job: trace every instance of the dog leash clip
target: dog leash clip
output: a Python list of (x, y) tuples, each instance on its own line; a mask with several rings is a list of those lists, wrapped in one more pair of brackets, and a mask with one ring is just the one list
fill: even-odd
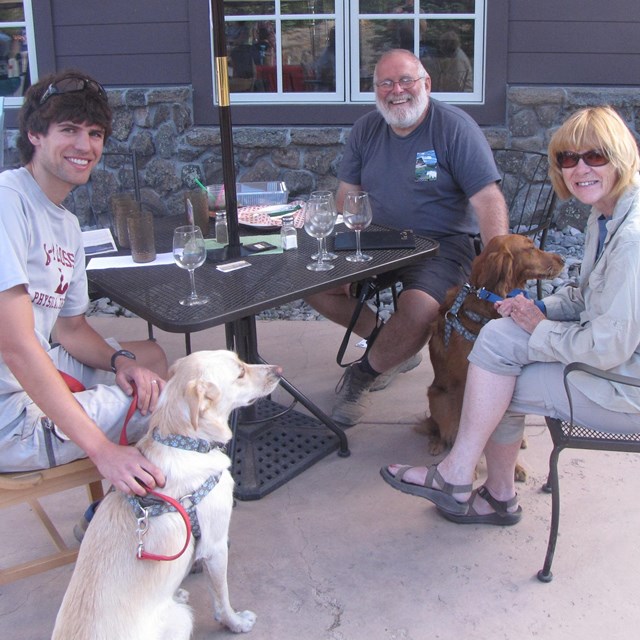
[(138, 505), (141, 515), (136, 517), (137, 521), (136, 533), (138, 542), (137, 549), (137, 555), (138, 559), (142, 559), (144, 551), (144, 544), (143, 539), (149, 528), (149, 522), (148, 509)]

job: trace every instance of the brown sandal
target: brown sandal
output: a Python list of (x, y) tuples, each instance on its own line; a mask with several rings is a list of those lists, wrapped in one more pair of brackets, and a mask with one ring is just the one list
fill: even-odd
[[(443, 512), (460, 517), (467, 513), (469, 506), (468, 502), (458, 502), (451, 494), (458, 493), (465, 493), (472, 490), (472, 485), (453, 485), (445, 481), (437, 469), (437, 465), (427, 466), (427, 474), (423, 486), (402, 481), (405, 474), (412, 466), (402, 466), (394, 477), (387, 467), (382, 467), (380, 471), (381, 475), (386, 482), (394, 488), (408, 494), (419, 496), (431, 501)], [(442, 488), (433, 487), (434, 481)]]
[[(448, 520), (460, 524), (488, 524), (500, 526), (509, 526), (517, 524), (522, 519), (522, 509), (520, 506), (514, 511), (507, 510), (518, 504), (517, 494), (509, 500), (505, 501), (500, 501), (494, 498), (484, 485), (473, 492), (468, 502), (469, 506), (467, 514), (459, 515), (438, 507), (439, 513)], [(484, 500), (494, 509), (494, 513), (484, 514), (478, 514), (475, 510), (473, 506), (476, 496), (480, 496)]]

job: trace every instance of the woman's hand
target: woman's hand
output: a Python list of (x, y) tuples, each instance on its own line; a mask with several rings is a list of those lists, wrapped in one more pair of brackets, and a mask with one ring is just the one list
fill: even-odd
[(495, 308), (502, 317), (511, 317), (517, 325), (529, 333), (532, 333), (540, 322), (546, 317), (533, 301), (520, 294), (512, 298), (507, 298), (494, 304)]

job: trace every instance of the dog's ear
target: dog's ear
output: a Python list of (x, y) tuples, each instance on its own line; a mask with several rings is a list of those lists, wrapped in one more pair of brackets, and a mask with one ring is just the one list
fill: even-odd
[(514, 280), (514, 256), (507, 246), (502, 245), (497, 250), (485, 251), (479, 256), (475, 260), (472, 271), (473, 275), (472, 284), (478, 287), (484, 287), (500, 296), (504, 296), (513, 288), (512, 284)]
[(220, 400), (220, 389), (214, 384), (210, 382), (199, 379), (188, 383), (185, 389), (186, 400), (189, 408), (190, 421), (195, 430), (198, 428), (199, 416), (209, 410), (212, 405), (216, 405)]

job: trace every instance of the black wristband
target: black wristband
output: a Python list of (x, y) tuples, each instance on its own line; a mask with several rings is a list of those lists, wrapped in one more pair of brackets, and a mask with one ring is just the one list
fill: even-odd
[(130, 351), (126, 350), (119, 350), (114, 352), (111, 358), (111, 369), (115, 374), (117, 371), (115, 364), (116, 357), (123, 356), (132, 360), (136, 360), (135, 354)]

